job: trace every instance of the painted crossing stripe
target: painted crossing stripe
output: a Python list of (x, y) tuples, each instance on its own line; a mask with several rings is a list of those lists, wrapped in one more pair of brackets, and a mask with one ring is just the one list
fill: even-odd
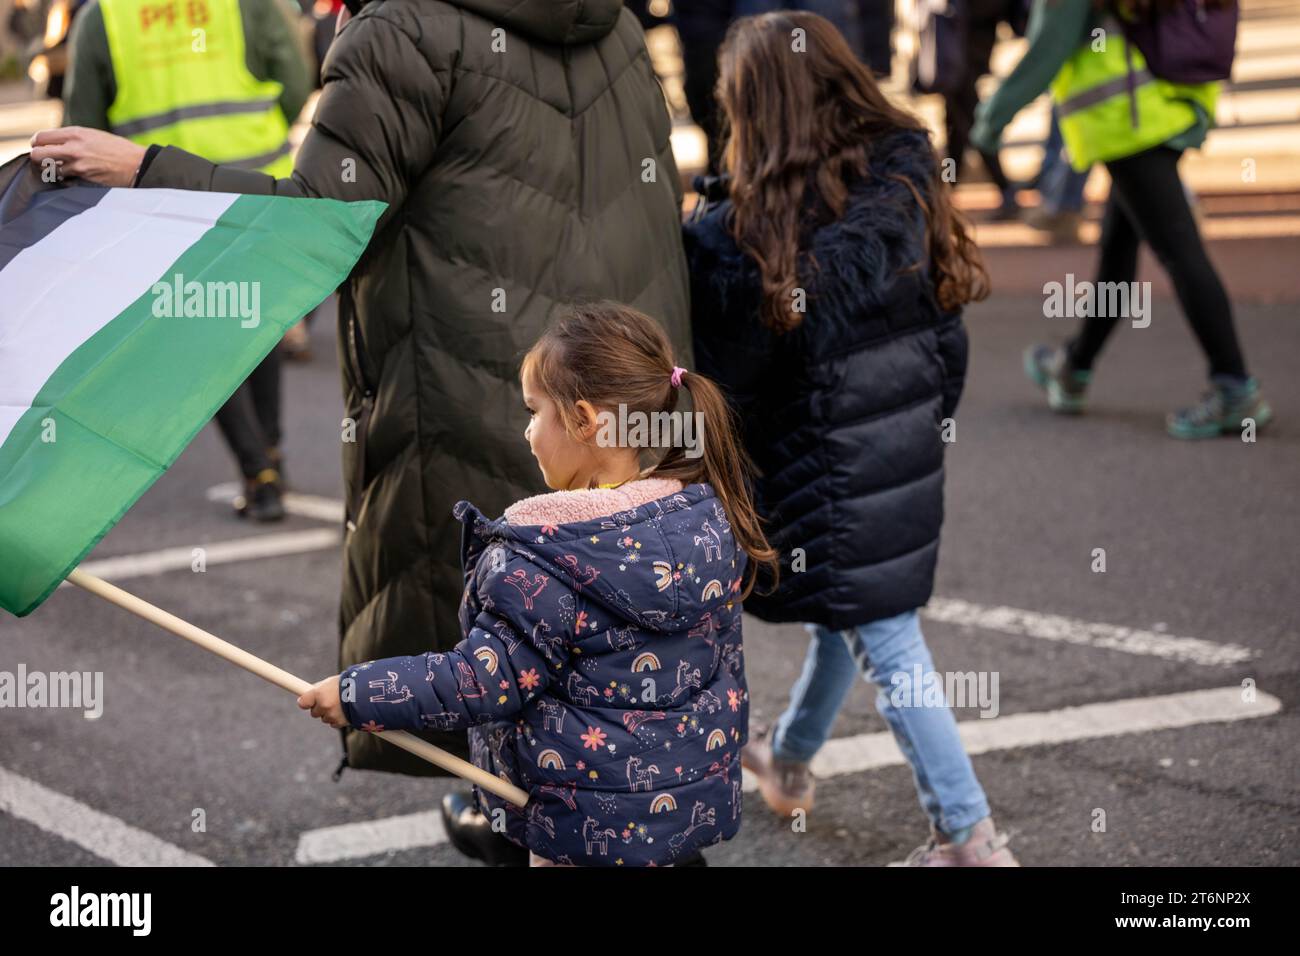
[(921, 614), (929, 620), (1009, 634), (1082, 645), (1209, 666), (1243, 663), (1259, 656), (1257, 651), (1237, 644), (1214, 642), (1110, 624), (1091, 622), (1055, 615), (1001, 606), (988, 607), (957, 599), (933, 597)]
[(0, 766), (0, 811), (32, 824), (44, 831), (81, 847), (99, 857), (120, 866), (215, 866), (213, 862), (199, 855), (191, 853), (107, 814)]
[[(1071, 742), (1270, 716), (1282, 711), (1280, 699), (1257, 690), (1255, 702), (1242, 702), (1242, 687), (1234, 686), (1167, 695), (1090, 704), (1047, 712), (1014, 714), (995, 718), (960, 721), (957, 726), (969, 755), (1019, 748), (1057, 745)], [(906, 763), (890, 732), (880, 732), (830, 740), (813, 759), (812, 770), (817, 777), (826, 778)], [(742, 786), (747, 792), (758, 789), (753, 775), (745, 775)]]
[[(194, 547), (202, 547), (205, 565), (216, 565), (331, 549), (341, 546), (340, 530), (312, 528), (307, 530), (259, 535), (228, 541), (163, 549), (152, 552), (83, 562), (78, 566), (87, 572), (111, 581), (154, 575), (181, 569), (189, 570), (194, 560)], [(60, 587), (72, 587), (66, 581)]]
[[(1015, 714), (987, 720), (977, 719), (958, 722), (959, 731), (969, 754), (973, 755), (1018, 748), (1056, 745), (1070, 742), (1269, 716), (1282, 711), (1279, 699), (1257, 690), (1253, 704), (1241, 701), (1241, 687), (1227, 687), (1154, 697), (1120, 700), (1044, 712)], [(306, 831), (300, 835), (296, 856), (298, 863), (327, 863), (360, 859), (385, 853), (439, 845), (447, 840), (439, 812), (434, 811)], [(813, 761), (812, 770), (820, 780), (906, 763), (891, 734), (886, 732), (831, 739)], [(742, 774), (742, 789), (750, 793), (758, 789), (753, 775)]]
[(448, 841), (439, 811), (427, 811), (366, 822), (340, 825), (308, 831), (300, 835), (295, 856), (298, 864), (330, 863), (364, 858), (384, 853), (438, 845)]

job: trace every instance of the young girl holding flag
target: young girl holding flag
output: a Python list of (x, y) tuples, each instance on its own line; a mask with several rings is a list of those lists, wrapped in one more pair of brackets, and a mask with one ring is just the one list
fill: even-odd
[[(481, 809), (515, 842), (530, 849), (534, 865), (674, 865), (692, 859), (700, 848), (735, 835), (741, 819), (739, 750), (746, 741), (748, 703), (741, 644), (741, 608), (758, 564), (775, 565), (751, 501), (734, 423), (722, 393), (709, 379), (674, 365), (668, 337), (654, 320), (624, 305), (599, 303), (570, 307), (523, 358), (522, 395), (531, 419), (525, 434), (547, 484), (556, 491), (518, 501), (493, 521), (462, 500), (454, 511), (464, 524), (462, 551), (466, 585), (460, 613), (465, 638), (453, 651), (365, 662), (319, 683), (298, 702), (329, 725), (362, 729), (470, 729), (475, 764), (529, 791), (528, 807), (518, 809), (478, 790)], [(676, 444), (654, 465), (642, 469), (639, 448), (610, 442), (610, 421), (676, 416), (683, 387), (703, 428), (702, 454)]]

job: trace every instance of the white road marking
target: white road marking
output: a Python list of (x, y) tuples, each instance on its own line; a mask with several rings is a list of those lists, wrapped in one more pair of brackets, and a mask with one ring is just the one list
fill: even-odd
[[(1024, 747), (1049, 746), (1068, 742), (1269, 716), (1282, 711), (1279, 699), (1257, 690), (1254, 703), (1242, 702), (1242, 688), (1234, 686), (1161, 696), (1119, 700), (1045, 712), (1016, 714), (992, 719), (975, 719), (958, 722), (959, 731), (970, 755)], [(447, 841), (439, 813), (434, 811), (307, 831), (300, 835), (296, 856), (298, 863), (320, 863), (363, 858), (391, 851), (433, 846)], [(812, 762), (815, 775), (824, 779), (902, 764), (906, 761), (890, 733), (882, 732), (829, 740)], [(758, 789), (754, 776), (744, 773), (741, 784), (746, 793)]]
[[(1038, 713), (1023, 713), (988, 719), (973, 719), (958, 722), (959, 732), (970, 755), (1017, 748), (1058, 745), (1063, 743), (1269, 716), (1281, 712), (1281, 701), (1272, 695), (1255, 690), (1256, 701), (1243, 703), (1241, 686), (1230, 686), (1168, 695), (1103, 702)], [(820, 779), (906, 763), (890, 732), (879, 732), (829, 740), (813, 759), (812, 771)], [(744, 776), (743, 790), (757, 790), (757, 784), (752, 775)]]
[[(207, 566), (338, 548), (341, 544), (341, 532), (337, 529), (321, 528), (259, 535), (227, 541), (163, 549), (156, 551), (83, 562), (80, 566), (83, 570), (111, 581), (161, 574), (165, 572), (192, 568), (195, 547), (203, 549)], [(64, 582), (61, 587), (71, 586)]]
[(439, 811), (427, 811), (372, 821), (339, 825), (307, 831), (300, 835), (295, 857), (299, 864), (327, 863), (362, 858), (392, 851), (434, 846), (446, 842), (447, 838)]
[(189, 852), (63, 794), (46, 787), (0, 766), (0, 810), (74, 844), (118, 866), (215, 866), (211, 860)]
[(1237, 644), (1221, 643), (1110, 624), (1091, 622), (1055, 615), (1001, 606), (989, 607), (957, 599), (934, 597), (922, 611), (922, 616), (930, 620), (1010, 634), (1083, 645), (1210, 666), (1243, 663), (1259, 656), (1258, 652)]

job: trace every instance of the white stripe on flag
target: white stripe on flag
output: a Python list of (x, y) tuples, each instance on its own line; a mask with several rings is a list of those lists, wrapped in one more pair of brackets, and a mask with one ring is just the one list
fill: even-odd
[(14, 257), (0, 273), (0, 367), (6, 370), (0, 385), (0, 446), (57, 368), (78, 348), (160, 280), (179, 256), (205, 234), (238, 197), (234, 194), (163, 189), (111, 189), (96, 205), (66, 220), (46, 236)]

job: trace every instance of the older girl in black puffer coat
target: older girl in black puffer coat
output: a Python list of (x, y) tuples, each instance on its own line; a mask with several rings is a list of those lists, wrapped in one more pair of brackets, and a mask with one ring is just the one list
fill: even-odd
[(878, 687), (877, 707), (909, 762), (932, 830), (930, 841), (907, 858), (912, 865), (1017, 865), (1004, 834), (997, 833), (919, 627), (918, 610), (931, 596), (942, 515), (944, 440), (962, 388), (968, 347), (960, 307), (987, 294), (984, 269), (941, 180), (928, 134), (919, 121), (891, 106), (833, 26), (816, 15), (786, 11), (735, 22), (720, 53), (718, 97), (727, 128), (723, 178), (700, 182), (702, 198), (685, 230), (697, 365), (728, 390), (743, 418), (746, 444), (760, 471), (754, 500), (783, 562), (778, 586), (767, 595), (756, 589), (745, 609), (769, 621), (805, 621), (812, 641), (788, 708), (768, 735), (744, 748), (743, 764), (758, 777), (767, 804), (782, 815), (813, 805), (811, 759), (827, 738), (845, 695), (859, 672)]

